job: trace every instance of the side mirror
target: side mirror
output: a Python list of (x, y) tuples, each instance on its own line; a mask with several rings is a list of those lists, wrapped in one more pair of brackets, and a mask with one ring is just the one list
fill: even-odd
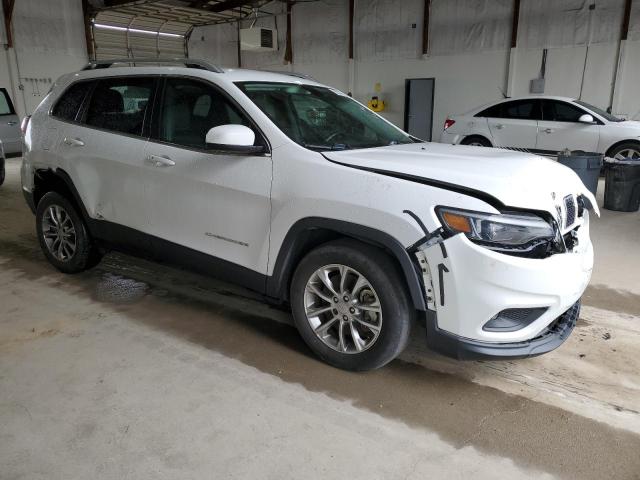
[(592, 115), (588, 114), (584, 114), (579, 117), (578, 122), (587, 124), (591, 124), (595, 123), (594, 117)]
[(242, 125), (232, 124), (228, 124), (211, 128), (206, 135), (205, 141), (207, 149), (242, 154), (252, 154), (261, 153), (265, 150), (263, 146), (254, 146), (255, 134), (251, 129)]

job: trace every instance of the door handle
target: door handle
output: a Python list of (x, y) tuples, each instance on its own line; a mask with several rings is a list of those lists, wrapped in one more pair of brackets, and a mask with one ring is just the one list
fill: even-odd
[(75, 138), (65, 137), (63, 142), (67, 145), (72, 146), (84, 146), (85, 144), (81, 139)]
[(496, 124), (495, 127), (497, 129), (503, 129), (504, 127), (504, 125), (502, 124)]
[(547, 129), (544, 129), (544, 132), (548, 134), (553, 133), (553, 129), (549, 128), (545, 128)]
[(15, 121), (8, 121), (6, 124), (9, 126), (13, 126), (17, 124), (19, 122)]
[(169, 158), (164, 156), (154, 155), (148, 155), (147, 160), (152, 163), (157, 167), (174, 166), (175, 162)]

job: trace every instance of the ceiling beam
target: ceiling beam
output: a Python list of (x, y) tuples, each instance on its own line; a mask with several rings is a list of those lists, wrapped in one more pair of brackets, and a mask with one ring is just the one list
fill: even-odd
[(290, 0), (288, 0), (286, 6), (286, 15), (287, 13), (286, 22), (286, 41), (284, 59), (285, 64), (293, 64), (293, 56), (292, 33), (292, 9), (294, 2)]
[(6, 38), (6, 44), (7, 48), (13, 48), (12, 17), (15, 4), (15, 0), (2, 0)]
[(632, 0), (626, 0), (623, 19), (621, 35), (621, 40), (627, 40), (628, 36), (630, 21), (631, 12), (632, 6)]
[(93, 36), (91, 29), (91, 23), (93, 12), (88, 0), (82, 0), (82, 7), (84, 22), (85, 37), (87, 53), (89, 60), (95, 60)]
[(512, 21), (511, 42), (511, 48), (517, 48), (518, 32), (519, 23), (520, 5), (520, 0), (514, 0), (513, 13)]
[(193, 8), (200, 8), (206, 10), (210, 12), (218, 13), (237, 8), (244, 7), (253, 7), (261, 2), (258, 0), (227, 0), (221, 1), (215, 4), (209, 4), (207, 0), (196, 0), (189, 5)]
[(428, 55), (429, 51), (429, 32), (430, 22), (431, 4), (431, 0), (424, 0), (423, 24), (422, 35), (422, 55)]

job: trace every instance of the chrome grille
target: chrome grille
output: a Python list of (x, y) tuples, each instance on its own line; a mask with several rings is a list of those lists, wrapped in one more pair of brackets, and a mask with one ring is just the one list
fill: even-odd
[(565, 228), (572, 226), (576, 219), (576, 206), (575, 199), (573, 195), (569, 195), (563, 198), (565, 210)]

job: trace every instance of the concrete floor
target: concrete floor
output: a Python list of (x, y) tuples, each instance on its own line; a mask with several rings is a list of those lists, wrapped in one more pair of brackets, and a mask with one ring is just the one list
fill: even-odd
[(59, 274), (43, 258), (34, 235), (34, 220), (23, 201), (19, 187), (18, 160), (8, 160), (8, 181), (0, 190), (0, 479), (4, 479), (289, 478), (512, 478), (640, 479), (640, 252), (640, 214), (620, 214), (604, 211), (602, 219), (592, 222), (597, 264), (577, 329), (565, 345), (546, 356), (521, 361), (458, 363), (428, 352), (423, 345), (424, 329), (415, 328), (413, 342), (401, 359), (378, 371), (358, 375), (329, 368), (312, 357), (291, 326), (288, 314), (267, 307), (246, 291), (203, 277), (120, 255), (110, 254), (95, 270), (74, 276)]

